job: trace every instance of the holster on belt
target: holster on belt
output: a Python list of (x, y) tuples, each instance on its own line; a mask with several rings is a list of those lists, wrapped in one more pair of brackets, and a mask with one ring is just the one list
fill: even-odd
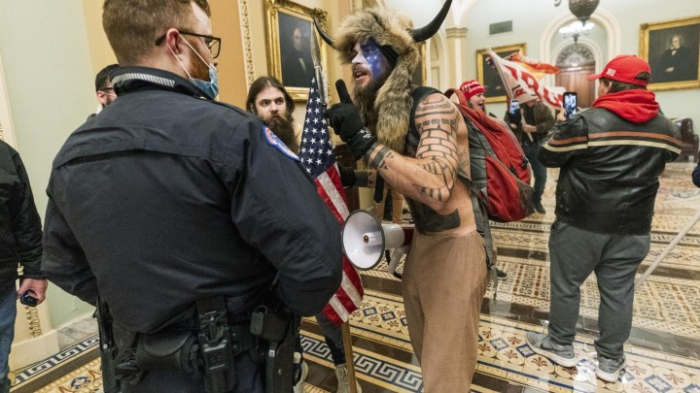
[(237, 383), (233, 348), (231, 335), (224, 298), (221, 296), (199, 301), (197, 305), (199, 323), (198, 340), (199, 344), (205, 383), (206, 393), (223, 393), (233, 390)]
[(251, 332), (268, 342), (268, 349), (265, 356), (266, 368), (265, 376), (266, 382), (266, 393), (286, 393), (291, 391), (293, 383), (293, 354), (295, 350), (296, 326), (293, 315), (267, 306), (260, 306), (253, 311), (251, 322)]

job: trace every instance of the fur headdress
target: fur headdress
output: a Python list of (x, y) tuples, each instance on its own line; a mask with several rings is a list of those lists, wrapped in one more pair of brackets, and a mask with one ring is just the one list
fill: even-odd
[(352, 52), (356, 42), (363, 42), (370, 37), (382, 48), (382, 52), (392, 51), (397, 55), (395, 66), (386, 81), (378, 91), (374, 104), (374, 109), (378, 116), (375, 132), (379, 140), (390, 148), (399, 152), (404, 152), (405, 139), (410, 123), (410, 112), (413, 104), (411, 96), (411, 86), (412, 76), (420, 61), (420, 57), (418, 43), (426, 40), (436, 33), (449, 10), (452, 0), (446, 0), (440, 12), (432, 22), (420, 29), (412, 29), (412, 21), (405, 15), (394, 10), (381, 7), (358, 11), (344, 20), (335, 35), (335, 40), (323, 31), (315, 20), (315, 24), (322, 38), (339, 52), (339, 58), (345, 64), (351, 63), (353, 58)]

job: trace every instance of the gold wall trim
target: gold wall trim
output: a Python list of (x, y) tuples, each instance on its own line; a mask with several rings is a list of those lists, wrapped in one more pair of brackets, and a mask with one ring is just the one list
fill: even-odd
[(38, 337), (42, 335), (41, 323), (39, 317), (37, 309), (34, 307), (30, 307), (24, 306), (25, 317), (26, 317), (28, 324), (29, 333), (32, 338)]
[(253, 59), (252, 45), (249, 16), (248, 5), (248, 0), (239, 0), (239, 11), (242, 37), (244, 65), (246, 77), (246, 82), (247, 86), (246, 90), (247, 92), (254, 81), (255, 77)]

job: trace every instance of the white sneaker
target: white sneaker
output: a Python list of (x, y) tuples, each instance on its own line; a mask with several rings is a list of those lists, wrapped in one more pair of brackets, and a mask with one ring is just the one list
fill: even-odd
[(624, 355), (618, 359), (610, 359), (600, 356), (598, 358), (598, 365), (596, 369), (596, 376), (601, 379), (607, 382), (616, 382), (620, 377), (620, 375), (626, 366), (626, 359)]
[[(350, 389), (347, 370), (346, 364), (341, 364), (336, 366), (335, 372), (338, 382), (338, 386), (337, 393), (350, 393)], [(356, 387), (357, 393), (361, 393), (362, 390), (358, 382), (356, 380)]]
[(304, 361), (302, 361), (301, 366), (301, 375), (299, 380), (296, 385), (293, 386), (293, 393), (304, 393), (305, 387), (305, 380), (307, 379), (308, 373), (308, 364)]

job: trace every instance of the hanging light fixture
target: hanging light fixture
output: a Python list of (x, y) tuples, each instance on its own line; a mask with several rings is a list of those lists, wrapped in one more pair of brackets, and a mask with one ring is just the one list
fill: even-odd
[[(565, 37), (573, 36), (576, 45), (578, 39), (581, 34), (587, 34), (594, 26), (594, 24), (588, 20), (599, 4), (599, 0), (569, 0), (569, 8), (573, 15), (575, 15), (578, 20), (566, 26), (562, 27), (559, 31)], [(555, 0), (555, 6), (559, 6), (562, 0)]]
[(573, 37), (576, 45), (580, 35), (584, 34), (588, 35), (589, 31), (596, 25), (592, 22), (588, 20), (585, 24), (581, 21), (575, 21), (567, 25), (566, 25), (559, 29), (559, 33), (563, 35), (566, 38)]

